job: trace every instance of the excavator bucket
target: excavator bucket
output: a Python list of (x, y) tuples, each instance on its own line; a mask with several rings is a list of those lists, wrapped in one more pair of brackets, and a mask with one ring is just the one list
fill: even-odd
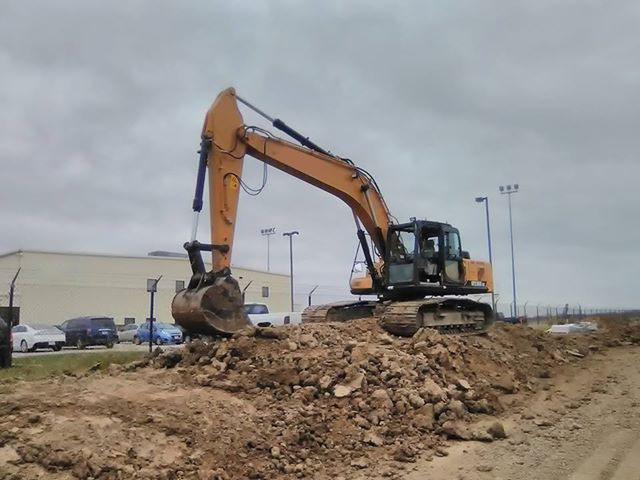
[(172, 314), (177, 323), (191, 333), (197, 334), (229, 336), (244, 327), (251, 325), (249, 318), (244, 309), (243, 297), (237, 281), (232, 276), (220, 276), (215, 279), (212, 284), (197, 288), (188, 288), (177, 293), (172, 302)]

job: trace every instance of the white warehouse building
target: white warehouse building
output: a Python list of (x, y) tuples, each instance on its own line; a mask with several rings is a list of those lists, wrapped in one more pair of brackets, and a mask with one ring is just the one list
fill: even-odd
[[(0, 255), (0, 314), (4, 317), (8, 312), (8, 292), (10, 283), (17, 270), (21, 269), (15, 288), (14, 307), (20, 322), (47, 325), (57, 325), (70, 318), (89, 315), (102, 315), (114, 318), (116, 324), (143, 323), (149, 315), (150, 298), (146, 290), (147, 279), (156, 278), (162, 275), (155, 298), (154, 316), (158, 321), (172, 323), (171, 302), (176, 291), (184, 287), (191, 276), (190, 264), (185, 256), (163, 252), (153, 252), (147, 256), (135, 256), (19, 250)], [(289, 275), (285, 275), (238, 267), (232, 267), (233, 275), (245, 291), (245, 303), (265, 303), (272, 312), (290, 311)]]

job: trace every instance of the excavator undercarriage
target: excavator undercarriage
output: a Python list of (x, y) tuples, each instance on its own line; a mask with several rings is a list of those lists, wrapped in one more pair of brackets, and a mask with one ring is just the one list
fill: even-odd
[(462, 334), (475, 335), (485, 333), (493, 320), (493, 312), (489, 305), (468, 299), (458, 298), (431, 298), (426, 299), (407, 301), (372, 301), (342, 302), (308, 307), (302, 314), (302, 322), (343, 322), (359, 318), (364, 318), (373, 316), (379, 320), (381, 326), (390, 333), (405, 337), (412, 336), (419, 328), (430, 328), (438, 330), (442, 334)]

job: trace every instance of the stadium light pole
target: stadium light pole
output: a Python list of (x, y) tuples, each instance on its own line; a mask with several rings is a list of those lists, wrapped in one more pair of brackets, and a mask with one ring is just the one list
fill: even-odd
[(271, 228), (261, 229), (261, 234), (262, 236), (266, 236), (267, 240), (267, 272), (271, 271), (270, 270), (270, 236), (276, 233), (276, 228), (274, 227), (269, 227)]
[[(489, 200), (487, 195), (483, 197), (476, 197), (475, 200), (478, 203), (484, 203), (485, 205), (488, 244), (489, 262), (492, 268), (492, 278), (493, 276), (492, 246), (491, 239), (490, 225), (489, 204)], [(492, 287), (491, 298), (492, 296), (492, 306), (494, 313), (494, 317), (496, 314), (496, 306), (494, 288), (495, 290), (495, 283)]]
[(513, 228), (512, 225), (512, 215), (511, 196), (519, 191), (519, 185), (515, 183), (512, 187), (510, 184), (506, 186), (499, 186), (500, 193), (508, 195), (509, 215), (510, 238), (511, 250), (512, 277), (513, 299), (513, 304), (514, 306), (513, 311), (514, 317), (518, 318), (517, 317), (517, 308), (516, 285), (515, 263), (514, 256)]
[(294, 282), (293, 265), (292, 240), (294, 235), (299, 235), (299, 231), (293, 231), (289, 232), (284, 232), (283, 235), (289, 237), (290, 262), (290, 284), (291, 306), (291, 312), (295, 311), (294, 310)]

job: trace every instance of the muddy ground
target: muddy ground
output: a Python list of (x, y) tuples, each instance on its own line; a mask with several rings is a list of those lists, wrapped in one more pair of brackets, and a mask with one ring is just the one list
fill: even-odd
[(600, 319), (601, 329), (597, 334), (555, 338), (526, 327), (499, 326), (483, 337), (442, 336), (427, 329), (408, 339), (392, 337), (380, 329), (373, 318), (345, 324), (313, 324), (281, 329), (259, 330), (247, 329), (230, 341), (190, 344), (183, 352), (171, 351), (157, 354), (154, 358), (122, 367), (114, 366), (108, 374), (90, 372), (43, 381), (0, 385), (0, 479), (126, 479), (130, 478), (191, 479), (293, 478), (524, 479), (639, 479), (640, 327), (636, 320)]

